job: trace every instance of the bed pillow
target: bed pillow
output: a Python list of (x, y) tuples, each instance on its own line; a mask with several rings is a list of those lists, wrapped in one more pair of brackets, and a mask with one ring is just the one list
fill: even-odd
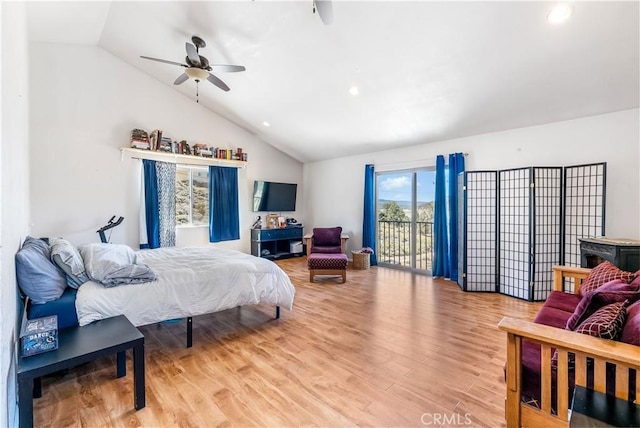
[(90, 280), (86, 274), (83, 260), (76, 248), (68, 241), (60, 238), (58, 238), (53, 240), (50, 248), (51, 252), (51, 260), (60, 268), (65, 272), (67, 285), (76, 289), (81, 285)]
[(636, 273), (623, 271), (607, 261), (604, 261), (591, 270), (587, 278), (583, 282), (579, 289), (579, 295), (584, 296), (588, 293), (609, 282), (616, 279), (620, 279), (627, 283), (631, 282), (636, 278)]
[(80, 254), (83, 258), (87, 275), (92, 280), (100, 283), (107, 287), (112, 287), (121, 284), (129, 284), (149, 282), (156, 279), (155, 273), (144, 263), (138, 262), (136, 253), (129, 247), (125, 245), (105, 244), (86, 244), (78, 247)]
[(28, 236), (25, 240), (21, 249), (15, 254), (16, 272), (17, 282), (22, 292), (30, 298), (33, 303), (40, 304), (58, 299), (63, 293), (67, 285), (64, 272), (51, 262), (49, 246), (42, 240)]

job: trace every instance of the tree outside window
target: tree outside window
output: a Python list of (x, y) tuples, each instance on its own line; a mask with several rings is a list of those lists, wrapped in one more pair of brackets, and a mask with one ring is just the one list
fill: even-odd
[(209, 208), (208, 169), (194, 167), (178, 166), (176, 170), (176, 223), (180, 226), (207, 226), (209, 222)]

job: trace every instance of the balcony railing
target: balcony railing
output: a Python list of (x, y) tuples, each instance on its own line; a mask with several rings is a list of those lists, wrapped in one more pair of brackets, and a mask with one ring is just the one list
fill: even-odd
[[(412, 223), (408, 221), (378, 221), (378, 240), (377, 259), (379, 263), (382, 263), (407, 267), (412, 267)], [(432, 271), (433, 251), (433, 222), (416, 222), (415, 257), (415, 269)]]

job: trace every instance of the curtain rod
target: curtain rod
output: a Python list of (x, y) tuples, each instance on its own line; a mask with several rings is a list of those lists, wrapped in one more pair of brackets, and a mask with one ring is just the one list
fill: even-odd
[[(386, 163), (382, 163), (370, 162), (375, 166), (386, 166), (393, 165), (406, 164), (410, 163), (412, 164), (429, 161), (434, 163), (435, 166), (436, 157), (431, 158), (419, 159), (411, 160), (394, 162)], [(462, 153), (465, 158), (469, 156), (469, 153)]]

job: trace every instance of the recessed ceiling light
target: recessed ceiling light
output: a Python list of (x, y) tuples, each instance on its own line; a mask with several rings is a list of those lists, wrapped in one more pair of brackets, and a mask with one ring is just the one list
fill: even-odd
[(270, 126), (270, 123), (266, 121), (264, 121), (262, 122), (263, 126), (268, 127)]
[(559, 24), (564, 22), (572, 15), (573, 9), (570, 5), (566, 4), (557, 4), (551, 8), (547, 14), (546, 18), (549, 23), (554, 24)]
[(357, 86), (353, 86), (349, 88), (349, 93), (354, 96), (355, 96), (359, 94), (359, 90)]

